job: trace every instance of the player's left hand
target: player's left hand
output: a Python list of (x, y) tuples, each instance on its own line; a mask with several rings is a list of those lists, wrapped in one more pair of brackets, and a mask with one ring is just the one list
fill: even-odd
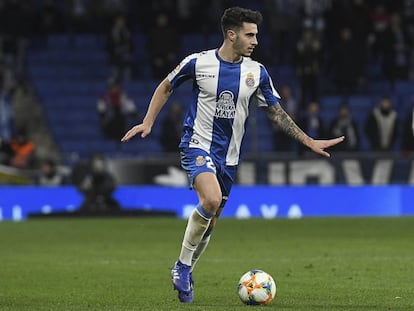
[(330, 154), (324, 150), (324, 149), (335, 145), (343, 141), (346, 138), (343, 136), (333, 139), (325, 140), (312, 140), (312, 142), (309, 147), (310, 149), (316, 153), (317, 153), (326, 157), (330, 157)]
[(146, 123), (142, 123), (133, 127), (122, 137), (121, 142), (126, 142), (139, 133), (141, 133), (141, 137), (144, 138), (151, 133), (151, 126), (144, 124)]

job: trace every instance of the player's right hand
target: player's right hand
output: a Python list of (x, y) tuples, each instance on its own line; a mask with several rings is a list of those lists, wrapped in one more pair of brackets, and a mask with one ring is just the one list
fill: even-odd
[(146, 125), (143, 123), (140, 124), (133, 127), (122, 137), (121, 142), (126, 142), (139, 133), (141, 133), (141, 137), (144, 138), (148, 135), (149, 135), (151, 131), (151, 127)]
[(344, 141), (345, 137), (343, 136), (332, 139), (324, 140), (312, 140), (312, 144), (309, 147), (310, 149), (319, 154), (326, 157), (330, 157), (330, 154), (324, 150), (324, 149), (335, 145)]

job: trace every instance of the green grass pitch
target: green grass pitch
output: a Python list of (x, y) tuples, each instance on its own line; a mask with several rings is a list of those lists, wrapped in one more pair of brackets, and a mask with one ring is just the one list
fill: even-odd
[[(283, 219), (272, 220), (256, 219), (246, 220), (224, 219), (220, 220), (209, 247), (194, 272), (195, 284), (195, 301), (191, 304), (179, 304), (170, 281), (170, 268), (178, 255), (186, 221), (170, 218), (65, 219), (30, 220), (22, 223), (0, 222), (0, 310), (229, 310), (307, 310), (414, 310), (414, 218), (402, 218), (309, 218), (293, 220)], [(258, 307), (242, 305), (237, 295), (236, 288), (239, 277), (245, 272), (253, 268), (263, 269), (273, 276), (277, 284), (277, 296), (271, 305)]]

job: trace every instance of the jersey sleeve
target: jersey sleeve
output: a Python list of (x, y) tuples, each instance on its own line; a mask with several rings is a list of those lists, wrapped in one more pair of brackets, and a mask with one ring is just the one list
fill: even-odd
[(256, 95), (257, 103), (259, 107), (270, 106), (277, 104), (278, 104), (281, 98), (277, 91), (275, 89), (271, 78), (264, 66), (260, 66), (260, 81), (259, 86), (256, 92)]
[(167, 78), (170, 82), (173, 90), (174, 89), (178, 87), (178, 86), (187, 80), (196, 78), (195, 77), (195, 65), (197, 57), (197, 54), (193, 54), (188, 56), (180, 62), (174, 70), (168, 74)]

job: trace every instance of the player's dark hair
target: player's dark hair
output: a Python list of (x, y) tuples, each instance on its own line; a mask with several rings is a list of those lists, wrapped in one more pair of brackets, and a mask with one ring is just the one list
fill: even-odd
[(238, 30), (243, 27), (243, 22), (249, 23), (253, 23), (257, 25), (261, 23), (263, 18), (260, 12), (238, 7), (232, 7), (225, 10), (222, 16), (221, 21), (221, 26), (224, 37), (228, 30)]

